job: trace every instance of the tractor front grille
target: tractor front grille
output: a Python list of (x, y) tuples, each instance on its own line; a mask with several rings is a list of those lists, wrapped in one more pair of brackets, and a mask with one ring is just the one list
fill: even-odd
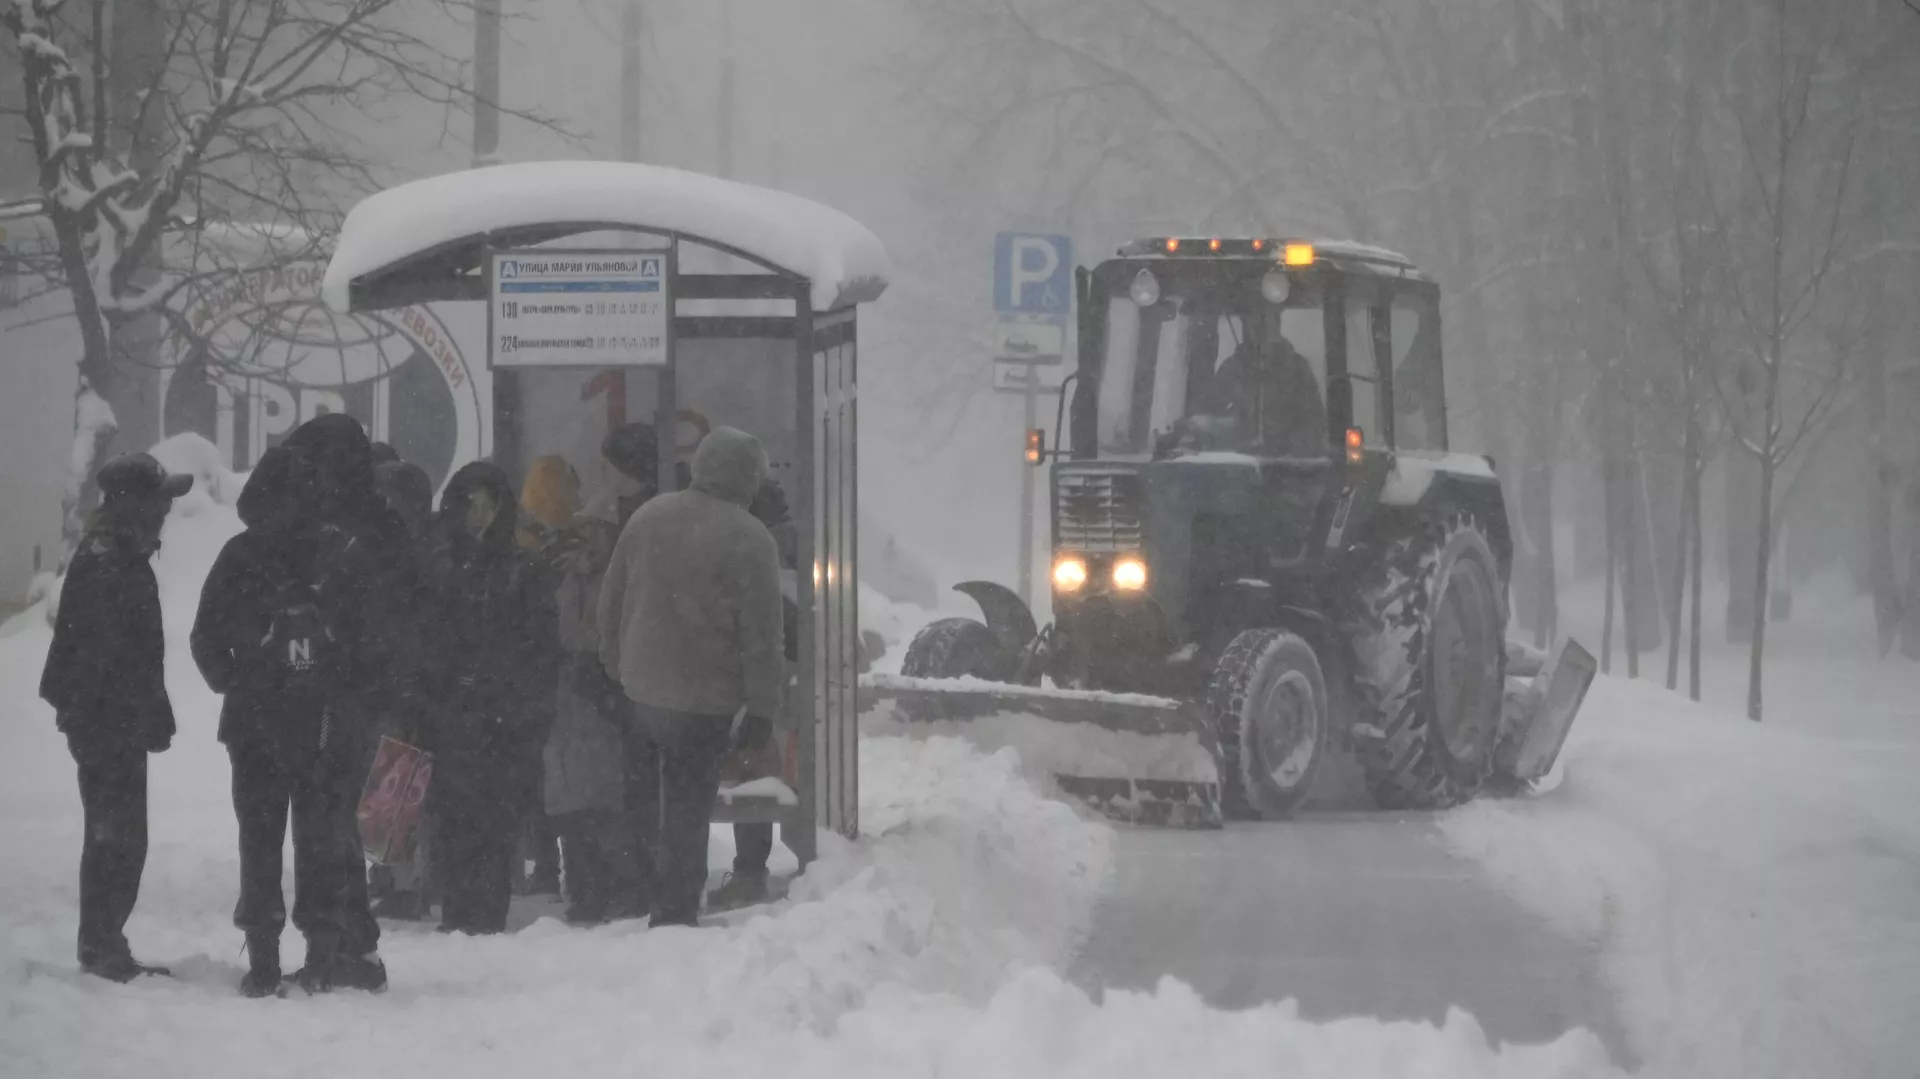
[(1091, 553), (1139, 552), (1143, 547), (1142, 522), (1144, 506), (1142, 475), (1131, 471), (1090, 470), (1057, 472), (1055, 479), (1056, 520), (1055, 544), (1059, 549)]

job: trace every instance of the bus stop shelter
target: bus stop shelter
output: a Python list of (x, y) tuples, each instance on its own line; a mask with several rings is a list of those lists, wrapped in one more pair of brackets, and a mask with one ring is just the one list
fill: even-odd
[(366, 198), (349, 213), (323, 282), (323, 299), (336, 312), (366, 312), (459, 302), (468, 310), (484, 304), (492, 405), (482, 451), (518, 482), (536, 458), (559, 454), (575, 469), (588, 495), (602, 479), (598, 439), (627, 420), (650, 418), (658, 436), (661, 490), (678, 489), (677, 467), (711, 426), (735, 426), (759, 437), (791, 508), (788, 578), (799, 614), (798, 668), (781, 725), (792, 734), (791, 785), (763, 779), (722, 794), (715, 821), (777, 823), (803, 865), (816, 855), (816, 828), (857, 835), (858, 489), (857, 466), (857, 309), (886, 288), (888, 257), (875, 235), (843, 213), (791, 194), (662, 167), (610, 162), (537, 162), (476, 169), (411, 182)]

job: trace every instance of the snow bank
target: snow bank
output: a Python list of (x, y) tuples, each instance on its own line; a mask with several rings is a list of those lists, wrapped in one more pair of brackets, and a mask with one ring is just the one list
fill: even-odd
[(185, 507), (195, 507), (207, 503), (223, 506), (234, 506), (249, 474), (231, 471), (225, 466), (224, 457), (216, 446), (199, 434), (182, 432), (155, 445), (149, 452), (170, 472), (191, 474), (195, 480), (194, 486), (184, 498), (189, 500)]
[(1099, 779), (1146, 779), (1211, 783), (1219, 780), (1213, 754), (1197, 733), (1181, 730), (1162, 732), (1116, 730), (1089, 722), (1067, 721), (1022, 709), (1021, 701), (1063, 701), (1170, 712), (1180, 708), (1179, 702), (1154, 696), (1012, 685), (973, 678), (921, 679), (875, 673), (861, 679), (862, 690), (991, 694), (998, 711), (962, 720), (921, 721), (905, 718), (894, 701), (882, 700), (863, 705), (862, 730), (869, 733), (918, 737), (948, 735), (963, 738), (990, 751), (1013, 748), (1028, 776), (1048, 787), (1054, 774)]
[[(1910, 1075), (1920, 1049), (1913, 1004), (1920, 999), (1920, 924), (1913, 915), (1920, 889), (1920, 805), (1914, 795), (1920, 752), (1913, 724), (1902, 740), (1843, 740), (1802, 733), (1703, 709), (1648, 684), (1598, 679), (1564, 753), (1565, 777), (1550, 799), (1476, 803), (1439, 819), (1454, 848), (1481, 861), (1496, 881), (1559, 928), (1603, 943), (1609, 977), (1623, 994), (1625, 1019), (1653, 1074), (1721, 1077)], [(1909, 694), (1909, 719), (1920, 720)]]
[(1102, 703), (1173, 709), (1181, 703), (1172, 699), (1141, 694), (1128, 694), (1089, 690), (1068, 690), (1045, 686), (1029, 686), (990, 681), (970, 676), (950, 679), (913, 678), (895, 675), (874, 674), (862, 679), (862, 684), (884, 690), (941, 690), (987, 692), (997, 696), (1034, 698), (1073, 699)]
[(1108, 729), (1085, 723), (1063, 723), (1012, 710), (967, 720), (915, 721), (898, 717), (888, 702), (861, 716), (863, 735), (962, 738), (989, 752), (1012, 749), (1025, 775), (1044, 787), (1051, 787), (1055, 774), (1098, 779), (1142, 779), (1215, 783), (1220, 781), (1214, 757), (1195, 734), (1149, 735)]
[(584, 222), (671, 230), (738, 249), (811, 280), (813, 309), (821, 312), (878, 298), (892, 270), (885, 249), (873, 233), (845, 214), (796, 195), (661, 166), (599, 161), (539, 161), (465, 170), (418, 180), (385, 190), (360, 202), (347, 216), (321, 288), (324, 302), (336, 312), (347, 312), (351, 282), (414, 256), (490, 232), (558, 222)]

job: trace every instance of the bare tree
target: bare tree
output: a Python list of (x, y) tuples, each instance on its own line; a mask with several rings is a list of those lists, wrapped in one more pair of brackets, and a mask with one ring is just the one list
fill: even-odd
[(439, 26), (422, 28), (425, 5), (386, 0), (155, 0), (143, 4), (10, 0), (0, 18), (19, 57), (25, 104), (20, 114), (37, 168), (40, 200), (54, 238), (39, 275), (70, 295), (82, 343), (75, 408), (75, 438), (65, 508), (69, 551), (82, 525), (94, 468), (118, 428), (115, 405), (135, 395), (144, 348), (160, 320), (191, 334), (177, 300), (238, 266), (219, 238), (244, 231), (248, 258), (310, 259), (333, 232), (349, 200), (379, 183), (378, 169), (342, 130), (344, 120), (389, 120), (399, 104), (467, 107), (464, 54), (448, 49), (445, 17), (465, 11), (468, 0), (433, 0)]
[(1748, 717), (1762, 720), (1766, 611), (1775, 532), (1775, 483), (1781, 469), (1830, 411), (1842, 386), (1852, 346), (1844, 341), (1810, 341), (1829, 275), (1843, 249), (1842, 213), (1852, 181), (1861, 105), (1859, 84), (1840, 67), (1845, 22), (1820, 5), (1794, 0), (1777, 0), (1757, 19), (1743, 56), (1733, 64), (1738, 95), (1730, 107), (1741, 153), (1739, 174), (1714, 195), (1721, 228), (1731, 238), (1727, 278), (1743, 338), (1742, 357), (1727, 378), (1714, 382), (1738, 447), (1758, 465), (1756, 563), (1750, 584), (1754, 618), (1749, 667)]

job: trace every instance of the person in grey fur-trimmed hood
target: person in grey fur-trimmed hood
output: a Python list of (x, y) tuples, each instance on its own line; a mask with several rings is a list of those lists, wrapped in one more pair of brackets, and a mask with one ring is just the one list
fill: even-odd
[(782, 598), (776, 542), (767, 528), (747, 510), (768, 473), (766, 454), (755, 437), (736, 429), (718, 426), (703, 440), (694, 454), (691, 489), (657, 496), (639, 509), (622, 530), (600, 590), (598, 616), (601, 661), (635, 704), (628, 730), (628, 801), (637, 807), (663, 806), (658, 814), (641, 814), (641, 874), (652, 881), (649, 897), (654, 925), (697, 925), (706, 871), (706, 839), (725, 754), (750, 717), (760, 727), (778, 716), (785, 674)]

